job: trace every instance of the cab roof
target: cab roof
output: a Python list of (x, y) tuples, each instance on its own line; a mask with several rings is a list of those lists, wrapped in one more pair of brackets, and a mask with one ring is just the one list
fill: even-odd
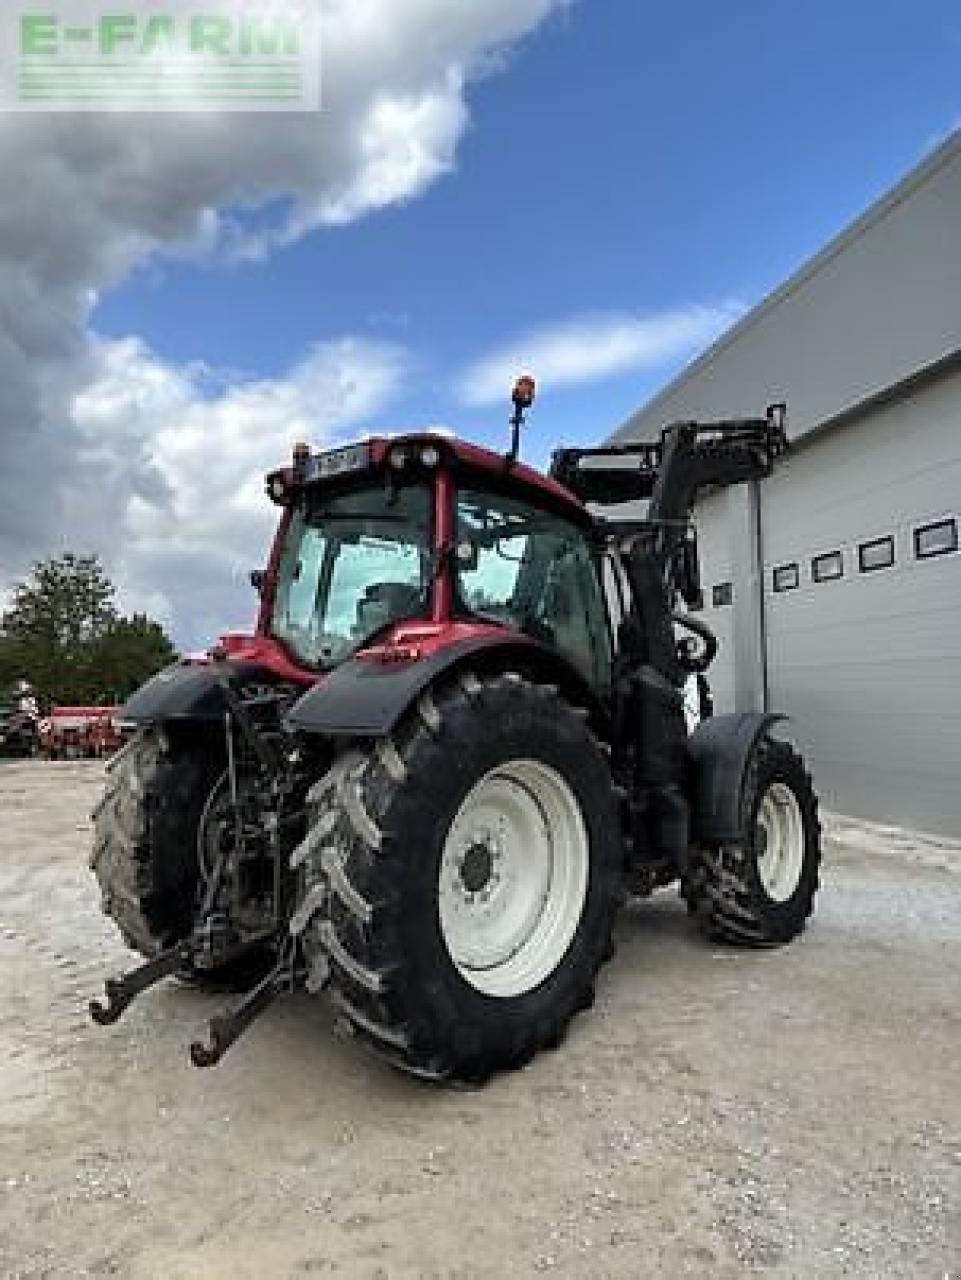
[(271, 473), (267, 478), (270, 495), (274, 482), (293, 489), (361, 473), (369, 467), (377, 470), (389, 466), (392, 455), (406, 454), (412, 466), (424, 466), (420, 460), (425, 450), (437, 450), (456, 475), (468, 478), (474, 484), (504, 493), (517, 499), (544, 503), (558, 513), (582, 525), (592, 524), (592, 517), (582, 502), (564, 485), (521, 462), (511, 462), (502, 454), (442, 433), (426, 431), (390, 436), (375, 436), (348, 446), (316, 452), (297, 445), (293, 467)]
[(501, 453), (457, 438), (430, 432), (421, 432), (390, 438), (377, 437), (371, 443), (384, 450), (384, 456), (398, 446), (410, 448), (414, 451), (431, 446), (440, 448), (455, 463), (455, 469), (474, 474), (479, 482), (496, 483), (496, 487), (511, 491), (517, 498), (532, 497), (537, 494), (554, 505), (567, 509), (572, 518), (582, 520), (591, 519), (587, 509), (569, 489), (550, 477), (519, 461), (511, 462)]

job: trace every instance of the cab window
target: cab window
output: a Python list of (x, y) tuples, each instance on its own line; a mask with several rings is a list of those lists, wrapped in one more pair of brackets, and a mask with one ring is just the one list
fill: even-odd
[(467, 490), (458, 495), (457, 583), (460, 607), (475, 617), (512, 626), (562, 652), (601, 693), (609, 690), (611, 679), (611, 645), (606, 613), (591, 547), (582, 529), (519, 500)]
[(326, 667), (342, 661), (392, 622), (424, 615), (429, 591), (431, 571), (431, 490), (423, 485), (402, 486), (389, 504), (383, 488), (359, 489), (337, 496), (313, 495), (297, 507), (287, 533), (280, 564), (271, 631), (298, 659), (311, 665)]

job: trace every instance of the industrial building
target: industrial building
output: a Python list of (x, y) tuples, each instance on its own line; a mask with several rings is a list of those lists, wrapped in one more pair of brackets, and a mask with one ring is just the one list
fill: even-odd
[(961, 332), (961, 130), (772, 295), (739, 322), (616, 433), (621, 441), (654, 439), (667, 421), (761, 414), (769, 403), (787, 401), (792, 452), (762, 484), (710, 494), (698, 507), (706, 617), (722, 641), (713, 677), (718, 710), (770, 708), (789, 712), (825, 805), (842, 813), (961, 838)]

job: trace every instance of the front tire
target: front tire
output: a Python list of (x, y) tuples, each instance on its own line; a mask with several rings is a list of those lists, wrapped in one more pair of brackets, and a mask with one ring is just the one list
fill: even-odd
[(690, 868), (682, 889), (690, 912), (708, 938), (749, 946), (774, 946), (788, 943), (801, 933), (813, 911), (819, 884), (821, 848), (817, 798), (800, 756), (787, 744), (764, 737), (756, 747), (747, 771), (742, 794), (742, 838), (736, 845), (693, 850)]
[(564, 702), (557, 692), (509, 675), (482, 682), (468, 673), (458, 683), (425, 696), (392, 740), (344, 756), (313, 790), (310, 829), (294, 860), (303, 867), (304, 899), (292, 927), (301, 934), (314, 988), (329, 977), (334, 1001), (353, 1031), (401, 1068), (418, 1075), (482, 1082), (496, 1072), (522, 1066), (541, 1049), (559, 1044), (574, 1014), (592, 1003), (597, 972), (611, 953), (611, 929), (621, 887), (622, 854), (618, 816), (606, 758), (581, 713)]

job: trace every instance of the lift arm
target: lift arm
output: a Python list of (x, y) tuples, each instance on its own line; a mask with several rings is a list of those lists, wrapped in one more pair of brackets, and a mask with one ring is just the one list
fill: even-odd
[(604, 505), (635, 501), (650, 501), (646, 524), (687, 522), (698, 494), (704, 489), (763, 478), (770, 474), (777, 458), (787, 450), (785, 405), (771, 406), (765, 418), (728, 420), (710, 423), (678, 423), (664, 429), (659, 442), (585, 449), (569, 448), (555, 452), (550, 474), (584, 502)]

